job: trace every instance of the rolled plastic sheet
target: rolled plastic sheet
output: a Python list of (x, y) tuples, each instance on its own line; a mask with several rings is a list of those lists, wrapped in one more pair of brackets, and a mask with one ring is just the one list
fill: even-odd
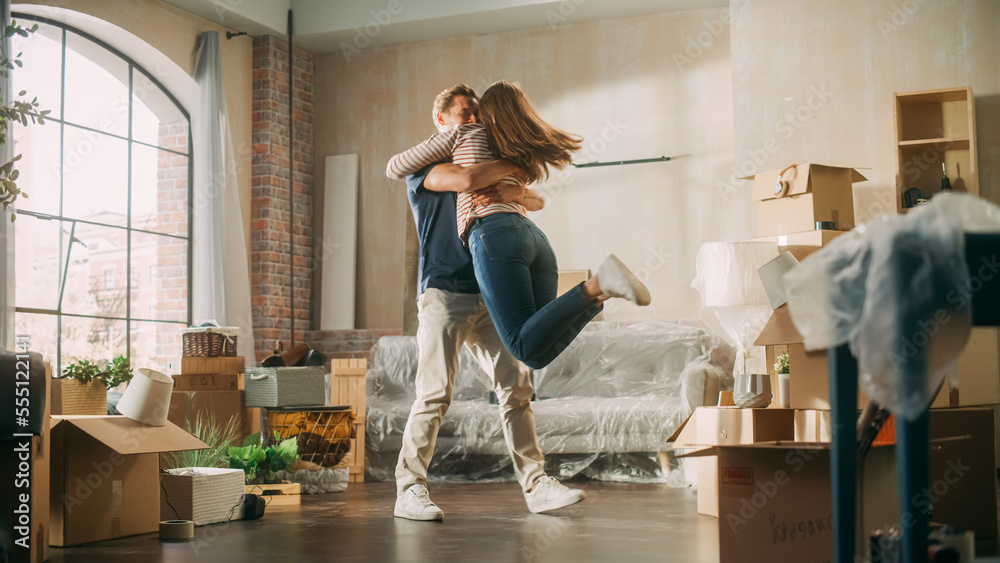
[(1000, 232), (1000, 206), (962, 193), (937, 194), (930, 202), (904, 215), (882, 217), (842, 235), (786, 273), (791, 317), (808, 350), (833, 348), (846, 342), (858, 360), (861, 385), (866, 393), (891, 411), (911, 421), (925, 411), (958, 358), (969, 336), (971, 321), (970, 301), (976, 287), (969, 275), (965, 259), (964, 238), (966, 232)]
[(739, 306), (770, 303), (758, 272), (760, 268), (778, 256), (777, 244), (770, 242), (707, 242), (702, 245), (696, 257), (696, 274), (691, 286), (700, 292), (703, 307)]
[[(562, 479), (579, 474), (595, 479), (629, 482), (654, 482), (677, 486), (689, 485), (676, 460), (668, 461), (668, 439), (698, 405), (715, 404), (720, 389), (732, 389), (733, 350), (698, 321), (659, 321), (625, 326), (602, 322), (591, 323), (560, 356), (544, 369), (533, 372), (536, 399), (530, 403), (547, 472)], [(515, 479), (503, 432), (500, 405), (490, 403), (493, 385), (466, 347), (461, 353), (452, 402), (442, 421), (428, 477), (433, 481), (509, 481)], [(366, 479), (393, 481), (403, 433), (415, 395), (417, 349), (414, 337), (383, 337), (373, 349), (367, 377), (368, 388), (366, 426)]]
[(772, 308), (758, 270), (778, 256), (777, 244), (769, 242), (709, 242), (703, 244), (696, 257), (696, 274), (691, 286), (699, 291), (703, 303), (698, 316), (716, 334), (736, 348), (736, 358), (731, 369), (734, 374), (751, 373), (766, 373), (766, 362), (764, 349), (753, 345), (771, 314)]

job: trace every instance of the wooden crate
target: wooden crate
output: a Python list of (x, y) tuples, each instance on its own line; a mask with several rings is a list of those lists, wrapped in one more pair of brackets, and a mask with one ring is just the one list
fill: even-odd
[(364, 421), (365, 416), (366, 385), (365, 380), (367, 364), (367, 359), (332, 359), (331, 364), (331, 383), (330, 406), (351, 406), (358, 420)]
[(366, 401), (366, 381), (367, 359), (332, 359), (331, 364), (331, 386), (330, 405), (347, 405), (352, 407), (356, 417), (354, 424), (356, 437), (352, 440), (351, 450), (344, 459), (350, 471), (349, 482), (364, 482), (365, 425)]
[(365, 426), (362, 420), (357, 420), (353, 423), (356, 436), (351, 441), (351, 449), (345, 457), (343, 461), (347, 466), (349, 470), (349, 482), (364, 482), (365, 465), (364, 461), (365, 443)]
[(263, 497), (267, 506), (298, 505), (301, 503), (301, 484), (295, 483), (285, 481), (278, 484), (260, 484), (246, 485), (245, 494), (255, 494)]

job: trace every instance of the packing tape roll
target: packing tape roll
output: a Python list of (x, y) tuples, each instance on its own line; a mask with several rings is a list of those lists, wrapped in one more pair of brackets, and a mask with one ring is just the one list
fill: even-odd
[(159, 536), (161, 540), (185, 540), (193, 538), (194, 526), (193, 521), (181, 520), (172, 520), (168, 521), (161, 521), (159, 524)]

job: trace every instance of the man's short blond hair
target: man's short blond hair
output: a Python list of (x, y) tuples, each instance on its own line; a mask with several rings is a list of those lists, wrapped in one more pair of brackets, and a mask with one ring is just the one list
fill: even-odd
[(473, 88), (465, 84), (459, 84), (443, 91), (437, 95), (434, 101), (432, 113), (432, 119), (436, 121), (437, 114), (443, 114), (451, 107), (456, 97), (462, 96), (478, 99), (478, 96)]

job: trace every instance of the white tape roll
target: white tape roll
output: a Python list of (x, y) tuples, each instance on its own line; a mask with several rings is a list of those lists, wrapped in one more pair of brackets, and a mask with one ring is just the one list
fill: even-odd
[(159, 536), (161, 540), (187, 540), (193, 538), (194, 526), (193, 521), (181, 520), (172, 520), (168, 521), (161, 521), (159, 524)]

